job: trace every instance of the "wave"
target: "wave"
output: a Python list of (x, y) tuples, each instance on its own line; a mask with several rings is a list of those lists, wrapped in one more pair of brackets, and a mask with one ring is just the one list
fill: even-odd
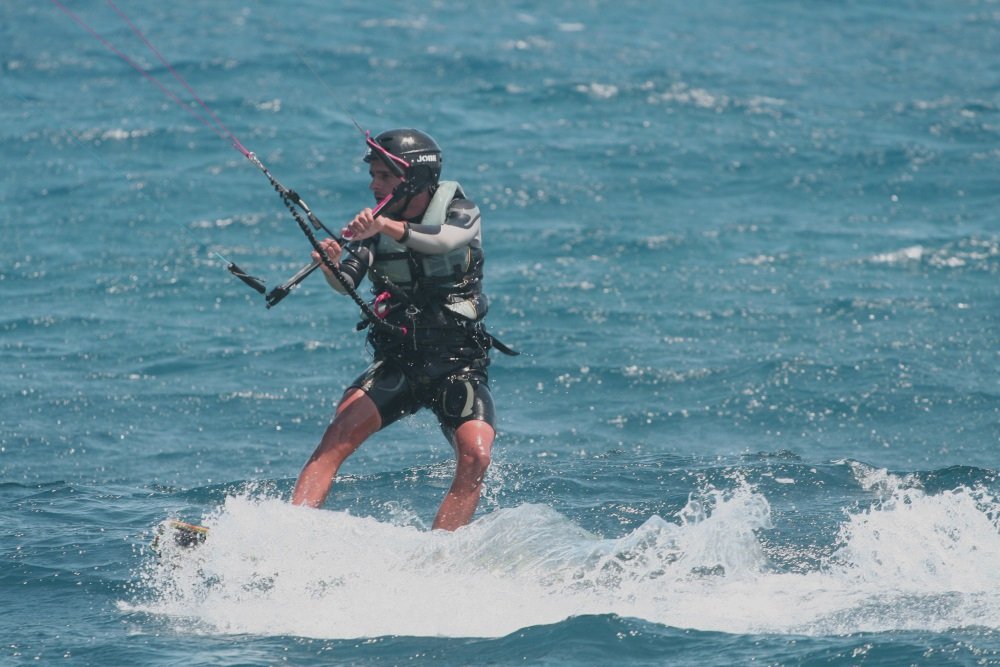
[[(805, 547), (786, 561), (810, 562), (809, 567), (796, 569), (774, 559), (768, 535), (776, 528), (769, 501), (757, 488), (744, 482), (726, 491), (711, 488), (692, 495), (682, 510), (667, 518), (655, 515), (620, 537), (600, 537), (543, 503), (496, 510), (455, 533), (420, 530), (403, 516), (381, 521), (344, 512), (304, 510), (273, 497), (231, 496), (205, 520), (211, 538), (194, 552), (168, 544), (158, 559), (151, 557), (139, 571), (135, 599), (119, 603), (124, 610), (163, 615), (191, 632), (302, 636), (337, 639), (385, 636), (501, 637), (527, 627), (560, 623), (574, 617), (614, 615), (669, 627), (733, 633), (791, 633), (817, 636), (902, 630), (941, 630), (969, 625), (1000, 629), (1000, 577), (993, 566), (1000, 557), (999, 503), (983, 486), (961, 486), (932, 493), (922, 488), (926, 475), (899, 475), (851, 461), (845, 464), (872, 502), (846, 511), (832, 552), (818, 559)], [(978, 477), (958, 470), (964, 480)]]
[(970, 237), (948, 242), (937, 247), (921, 244), (910, 245), (902, 248), (873, 255), (867, 259), (868, 263), (892, 266), (917, 266), (924, 265), (937, 269), (967, 269), (993, 272), (1000, 257), (1000, 238), (986, 238)]

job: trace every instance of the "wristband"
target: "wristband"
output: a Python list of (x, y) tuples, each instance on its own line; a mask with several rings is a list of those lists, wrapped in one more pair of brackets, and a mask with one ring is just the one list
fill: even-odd
[(398, 240), (398, 243), (403, 244), (406, 242), (410, 235), (410, 227), (409, 222), (403, 221), (403, 232), (401, 236)]

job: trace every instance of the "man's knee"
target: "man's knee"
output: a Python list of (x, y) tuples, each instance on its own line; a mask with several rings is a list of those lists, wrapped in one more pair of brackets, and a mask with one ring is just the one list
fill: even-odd
[(460, 472), (466, 475), (470, 474), (482, 479), (491, 462), (491, 452), (494, 435), (494, 431), (490, 425), (484, 422), (473, 421), (462, 425), (455, 434), (455, 444)]
[(491, 462), (491, 455), (488, 448), (476, 447), (459, 448), (459, 465), (464, 468), (479, 475), (485, 474)]

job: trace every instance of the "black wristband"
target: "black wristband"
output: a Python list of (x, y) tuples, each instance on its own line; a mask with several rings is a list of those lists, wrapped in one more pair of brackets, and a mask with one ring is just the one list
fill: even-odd
[(403, 221), (403, 232), (401, 236), (398, 241), (401, 245), (406, 242), (410, 235), (410, 227), (409, 222)]

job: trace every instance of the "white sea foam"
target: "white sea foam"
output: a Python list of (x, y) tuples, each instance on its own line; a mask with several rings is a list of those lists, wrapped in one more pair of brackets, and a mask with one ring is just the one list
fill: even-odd
[(524, 627), (555, 623), (575, 615), (613, 613), (671, 626), (740, 633), (834, 634), (905, 629), (938, 630), (972, 624), (1000, 629), (1000, 547), (994, 498), (963, 488), (931, 496), (884, 472), (867, 470), (858, 474), (859, 483), (883, 496), (874, 505), (846, 515), (835, 554), (823, 567), (807, 573), (785, 573), (768, 563), (762, 542), (772, 524), (769, 502), (758, 492), (744, 485), (728, 493), (714, 491), (694, 499), (670, 520), (654, 516), (630, 533), (609, 540), (590, 533), (545, 505), (526, 505), (489, 514), (456, 533), (430, 532), (339, 512), (299, 509), (279, 500), (230, 497), (218, 513), (206, 519), (211, 538), (194, 552), (171, 546), (143, 572), (144, 598), (121, 606), (170, 617), (188, 629), (208, 633), (285, 634), (325, 638), (352, 638), (390, 635), (472, 637), (503, 636)]
[(933, 267), (943, 269), (954, 269), (966, 267), (977, 269), (988, 269), (1000, 254), (1000, 242), (995, 238), (967, 238), (935, 248), (930, 248), (920, 245), (915, 245), (888, 252), (876, 254), (868, 259), (874, 264), (905, 265), (925, 263)]
[(877, 254), (871, 258), (872, 263), (889, 264), (899, 264), (909, 262), (919, 262), (927, 251), (921, 246), (917, 245), (890, 252)]

